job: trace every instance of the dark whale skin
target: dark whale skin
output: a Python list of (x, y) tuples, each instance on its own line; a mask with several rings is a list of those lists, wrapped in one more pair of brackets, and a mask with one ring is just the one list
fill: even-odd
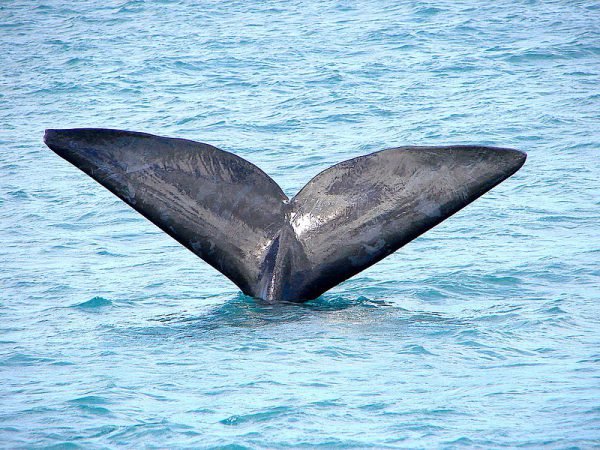
[(233, 154), (204, 143), (121, 130), (84, 128), (45, 131), (44, 141), (49, 148), (97, 181), (171, 236), (226, 276), (246, 294), (271, 302), (303, 302), (314, 298), (387, 256), (458, 211), (516, 172), (525, 162), (526, 154), (518, 150), (483, 146), (407, 147), (392, 148), (341, 162), (321, 172), (311, 180), (290, 201), (276, 183), (256, 166)]

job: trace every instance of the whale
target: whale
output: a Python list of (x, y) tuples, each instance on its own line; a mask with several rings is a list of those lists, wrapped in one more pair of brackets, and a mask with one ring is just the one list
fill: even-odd
[(435, 146), (406, 146), (386, 149), (338, 163), (317, 174), (290, 200), (277, 183), (259, 168), (243, 158), (205, 143), (138, 132), (96, 128), (47, 129), (43, 141), (55, 153), (88, 175), (237, 285), (244, 294), (269, 302), (303, 302), (314, 299), (330, 289), (383, 259), (452, 215), (515, 173), (526, 161), (526, 153), (515, 149), (472, 145)]

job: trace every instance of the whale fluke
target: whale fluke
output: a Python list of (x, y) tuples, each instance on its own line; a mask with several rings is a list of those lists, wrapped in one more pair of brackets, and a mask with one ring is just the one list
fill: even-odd
[(339, 163), (316, 175), (296, 196), (289, 200), (278, 185), (260, 169), (242, 158), (204, 143), (128, 131), (91, 129), (46, 130), (44, 142), (55, 152), (93, 178), (235, 283), (245, 294), (272, 302), (279, 301), (300, 302), (316, 298), (324, 292), (382, 259), (453, 214), (516, 172), (525, 162), (526, 154), (516, 150), (481, 146), (403, 147), (388, 149)]

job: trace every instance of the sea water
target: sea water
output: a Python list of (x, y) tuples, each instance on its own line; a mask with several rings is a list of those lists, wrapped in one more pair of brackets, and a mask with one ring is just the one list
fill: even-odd
[[(0, 2), (0, 446), (7, 448), (176, 448), (185, 447), (486, 448), (509, 447), (591, 448), (600, 445), (600, 9), (596, 1), (501, 1), (497, 2), (339, 1), (21, 1)], [(48, 150), (42, 142), (44, 128), (115, 127), (203, 141), (240, 155), (262, 168), (291, 196), (320, 171), (337, 162), (387, 147), (408, 145), (484, 144), (524, 149), (530, 157), (514, 177), (388, 258), (305, 305), (269, 305), (242, 295), (235, 286), (88, 177)]]

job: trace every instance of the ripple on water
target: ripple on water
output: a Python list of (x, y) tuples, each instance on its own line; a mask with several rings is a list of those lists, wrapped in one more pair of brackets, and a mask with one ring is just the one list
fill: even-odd
[(292, 407), (280, 406), (281, 407), (270, 408), (266, 410), (254, 413), (242, 415), (234, 415), (220, 421), (223, 425), (234, 426), (242, 425), (247, 423), (266, 422), (274, 418), (279, 418), (283, 416), (293, 416), (297, 414)]
[(90, 396), (80, 397), (69, 401), (69, 403), (77, 407), (79, 411), (83, 414), (100, 415), (111, 415), (112, 413), (110, 409), (108, 408), (109, 400), (105, 398), (98, 396), (94, 396)]
[[(0, 157), (0, 448), (520, 448), (595, 448), (599, 445), (600, 307), (598, 164), (598, 2), (431, 2), (383, 0), (379, 2), (218, 2), (121, 0), (117, 2), (1, 2), (0, 35)], [(105, 190), (42, 145), (43, 129), (88, 126), (122, 128), (204, 141), (245, 156), (272, 176), (290, 196), (327, 166), (369, 152), (400, 145), (482, 144), (521, 148), (530, 155), (523, 169), (485, 196), (381, 262), (315, 300), (302, 304), (269, 305), (240, 294), (235, 286)]]
[(114, 304), (109, 300), (102, 297), (96, 296), (89, 300), (84, 302), (73, 305), (70, 307), (77, 308), (88, 310), (92, 310), (110, 306)]

